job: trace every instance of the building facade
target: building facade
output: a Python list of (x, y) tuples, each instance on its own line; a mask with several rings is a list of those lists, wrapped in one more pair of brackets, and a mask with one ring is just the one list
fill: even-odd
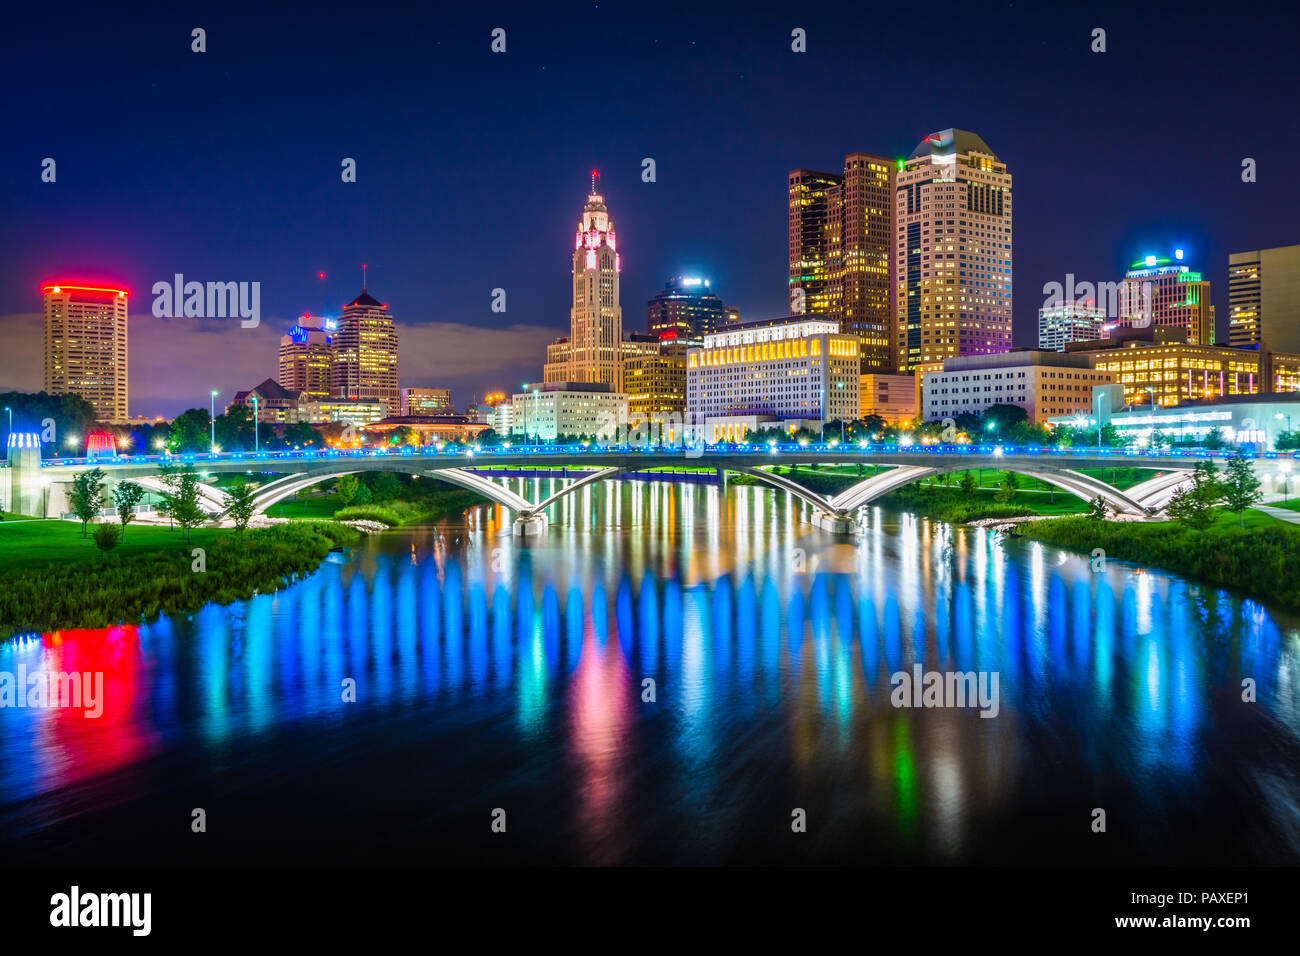
[(894, 367), (893, 328), (893, 267), (895, 163), (887, 158), (856, 152), (845, 157), (842, 175), (799, 169), (788, 174), (788, 277), (793, 309), (802, 298), (802, 314), (823, 314), (840, 322), (841, 331), (859, 336), (862, 370), (890, 371)]
[(614, 391), (607, 383), (583, 383), (549, 382), (526, 386), (525, 391), (512, 395), (511, 432), (532, 441), (551, 441), (560, 436), (577, 436), (601, 440), (612, 440), (618, 436), (620, 427), (628, 422), (627, 399), (625, 393)]
[(1229, 254), (1229, 345), (1239, 348), (1263, 348), (1271, 351), (1300, 352), (1300, 245)]
[(939, 421), (965, 413), (980, 415), (992, 405), (1016, 405), (1026, 410), (1030, 423), (1046, 423), (1054, 416), (1088, 413), (1092, 403), (1094, 388), (1115, 383), (1115, 374), (1094, 367), (1089, 356), (1040, 350), (1024, 350), (994, 355), (960, 357), (945, 360), (942, 371), (926, 374), (922, 390), (923, 418), (926, 422)]
[(855, 420), (860, 410), (860, 363), (858, 335), (840, 332), (837, 320), (792, 316), (787, 318), (733, 327), (705, 337), (702, 347), (689, 349), (687, 361), (686, 413), (693, 424), (706, 424), (713, 418), (750, 416), (818, 422)]
[(1058, 300), (1040, 308), (1038, 315), (1038, 346), (1039, 350), (1063, 352), (1068, 343), (1101, 339), (1106, 321), (1105, 309), (1097, 306), (1090, 299), (1079, 302)]
[(572, 382), (604, 383), (617, 393), (622, 390), (623, 357), (622, 352), (623, 333), (619, 291), (620, 255), (617, 250), (615, 229), (603, 196), (599, 192), (599, 175), (593, 170), (592, 185), (576, 234), (572, 263), (572, 301), (568, 341), (558, 341), (548, 348), (544, 380), (551, 383)]
[(330, 399), (333, 386), (334, 352), (333, 336), (336, 327), (333, 319), (306, 314), (280, 339), (278, 383), (290, 391), (305, 392), (311, 401)]
[(860, 406), (859, 419), (877, 415), (891, 425), (911, 421), (918, 416), (918, 398), (915, 377), (911, 375), (868, 373), (860, 375)]
[(948, 128), (925, 137), (896, 174), (895, 313), (896, 371), (908, 372), (920, 365), (956, 357), (1000, 353), (1010, 350), (1012, 333), (1012, 177), (1006, 166), (974, 132)]
[(1150, 255), (1134, 262), (1119, 285), (1117, 318), (1112, 326), (1116, 330), (1153, 327), (1179, 330), (1189, 344), (1210, 346), (1215, 344), (1215, 310), (1210, 298), (1210, 282), (1183, 264), (1183, 250), (1178, 249), (1171, 259)]
[(386, 305), (373, 298), (364, 287), (360, 295), (344, 308), (334, 340), (334, 363), (332, 377), (331, 398), (355, 402), (381, 402), (389, 415), (400, 413), (401, 399), (398, 383), (398, 338), (393, 319)]
[(401, 390), (401, 414), (405, 416), (445, 414), (451, 413), (450, 389), (442, 388), (406, 387)]
[(1184, 329), (1155, 327), (1134, 329), (1095, 343), (1074, 343), (1068, 348), (1069, 353), (1086, 355), (1093, 359), (1098, 370), (1110, 372), (1124, 388), (1125, 404), (1173, 406), (1183, 402), (1257, 393), (1261, 390), (1260, 355), (1257, 351), (1186, 342)]
[(77, 394), (94, 406), (98, 420), (108, 422), (128, 420), (128, 293), (125, 289), (51, 283), (42, 288), (44, 303), (44, 390), (51, 395)]
[(675, 414), (680, 421), (686, 406), (686, 371), (688, 347), (687, 341), (663, 340), (653, 354), (634, 355), (625, 360), (624, 384), (627, 397), (629, 418), (635, 420), (664, 421)]

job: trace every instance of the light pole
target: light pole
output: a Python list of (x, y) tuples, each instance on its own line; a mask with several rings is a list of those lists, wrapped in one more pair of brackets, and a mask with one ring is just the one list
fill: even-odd
[(259, 429), (258, 431), (259, 420), (258, 397), (253, 394), (252, 399), (254, 407), (255, 450), (255, 455), (259, 453)]
[(7, 435), (12, 433), (12, 418), (13, 416), (11, 407), (5, 406), (4, 409), (8, 414), (8, 430)]
[(1096, 404), (1097, 408), (1098, 449), (1099, 453), (1102, 451), (1102, 421), (1100, 411), (1100, 404), (1103, 397), (1108, 398), (1108, 393), (1103, 390), (1097, 392)]
[[(844, 442), (844, 424), (843, 413), (841, 412), (840, 420), (841, 428), (841, 446)], [(844, 382), (840, 382), (836, 384), (838, 388), (843, 389), (844, 387)]]
[(216, 446), (215, 439), (215, 398), (218, 393), (215, 389), (210, 392), (210, 445), (213, 450)]
[(1284, 505), (1288, 499), (1289, 474), (1291, 467), (1289, 462), (1284, 462), (1279, 465), (1279, 478), (1282, 485), (1284, 497)]
[[(1285, 419), (1286, 423), (1286, 432), (1289, 437), (1292, 434), (1291, 429), (1291, 416), (1288, 414), (1279, 413), (1274, 414), (1277, 420), (1281, 420)], [(1276, 440), (1275, 445), (1276, 447)]]
[(540, 391), (536, 388), (532, 388), (532, 392), (534, 400), (533, 416), (534, 422), (538, 428), (537, 439), (540, 443), (540, 425), (537, 421), (537, 399)]

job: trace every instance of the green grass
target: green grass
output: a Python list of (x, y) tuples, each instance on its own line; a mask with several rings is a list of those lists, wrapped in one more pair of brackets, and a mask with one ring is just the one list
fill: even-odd
[(1244, 516), (1244, 527), (1239, 528), (1237, 514), (1222, 512), (1206, 531), (1196, 531), (1170, 521), (1152, 523), (1099, 521), (1086, 517), (1067, 517), (1023, 524), (1016, 530), (1025, 537), (1089, 554), (1100, 547), (1109, 559), (1165, 569), (1220, 587), (1233, 589), (1293, 608), (1300, 608), (1300, 576), (1294, 572), (1300, 557), (1300, 529), (1260, 512), (1249, 509)]
[[(90, 536), (94, 526), (88, 526), (87, 537), (82, 538), (80, 522), (52, 520), (9, 521), (0, 522), (0, 572), (12, 569), (38, 569), (56, 563), (105, 560)], [(185, 539), (181, 531), (162, 526), (131, 523), (112, 554), (116, 557), (139, 555), (166, 549), (185, 548)], [(190, 547), (208, 547), (219, 538), (234, 533), (228, 529), (199, 528), (192, 530)]]
[(1108, 483), (1120, 491), (1124, 491), (1147, 480), (1165, 472), (1159, 469), (1155, 469), (1131, 467), (1114, 467), (1112, 468), (1100, 468), (1076, 469), (1082, 474), (1099, 479)]
[(329, 519), (343, 506), (337, 495), (329, 494), (314, 497), (298, 498), (281, 502), (268, 509), (267, 515), (273, 517), (282, 517), (296, 519)]
[[(38, 573), (33, 573), (34, 561), (0, 571), (0, 636), (30, 632), (44, 632), (73, 627), (98, 628), (151, 620), (161, 614), (193, 612), (211, 603), (226, 604), (285, 587), (296, 578), (314, 571), (333, 547), (355, 542), (361, 534), (336, 523), (292, 523), (246, 533), (241, 541), (234, 532), (217, 532), (205, 546), (196, 538), (189, 546), (175, 533), (166, 547), (86, 557), (49, 563)], [(192, 547), (204, 547), (206, 568), (201, 571), (194, 570)], [(36, 543), (50, 544), (51, 540), (36, 538)]]

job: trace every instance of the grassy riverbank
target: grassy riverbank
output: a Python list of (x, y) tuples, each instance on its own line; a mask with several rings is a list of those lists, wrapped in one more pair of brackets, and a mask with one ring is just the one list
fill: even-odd
[(393, 527), (412, 523), (432, 521), (477, 505), (488, 503), (488, 499), (482, 495), (435, 480), (427, 479), (412, 480), (409, 476), (402, 476), (388, 488), (392, 496), (384, 492), (382, 499), (347, 505), (334, 490), (303, 496), (274, 505), (267, 512), (269, 516), (296, 519), (327, 520), (371, 520)]
[[(0, 636), (75, 627), (95, 628), (151, 620), (161, 614), (192, 612), (212, 602), (226, 604), (283, 587), (294, 578), (313, 572), (333, 547), (352, 544), (361, 534), (341, 524), (298, 522), (245, 533), (242, 542), (233, 531), (210, 529), (195, 530), (188, 545), (180, 533), (162, 528), (129, 527), (123, 546), (104, 557), (90, 539), (81, 539), (79, 526), (69, 522), (31, 522), (0, 528), (0, 552), (6, 559), (0, 571)], [(194, 570), (194, 547), (203, 549), (204, 571)], [(69, 534), (88, 550), (66, 540)]]
[(1256, 511), (1247, 511), (1244, 528), (1239, 528), (1236, 514), (1221, 514), (1215, 524), (1204, 531), (1196, 531), (1173, 522), (1124, 522), (1100, 521), (1085, 517), (1070, 517), (1025, 523), (1017, 528), (1017, 533), (1034, 540), (1090, 554), (1096, 548), (1102, 549), (1108, 559), (1155, 567), (1191, 577), (1211, 585), (1241, 591), (1292, 608), (1300, 609), (1300, 576), (1296, 572), (1300, 558), (1300, 529)]

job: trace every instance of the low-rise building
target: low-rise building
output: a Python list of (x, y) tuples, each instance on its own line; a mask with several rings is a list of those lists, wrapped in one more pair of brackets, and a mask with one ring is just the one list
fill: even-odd
[(461, 415), (407, 415), (386, 417), (365, 425), (363, 431), (370, 434), (388, 435), (399, 429), (407, 429), (417, 445), (430, 445), (439, 442), (472, 442), (479, 434), (487, 429), (488, 425)]
[(1111, 373), (1116, 381), (1124, 385), (1126, 405), (1155, 404), (1171, 406), (1187, 401), (1258, 393), (1261, 389), (1260, 354), (1255, 350), (1189, 343), (1184, 328), (1152, 326), (1147, 328), (1113, 330), (1109, 339), (1067, 345), (1067, 353), (1091, 358), (1098, 370)]
[(269, 378), (252, 389), (237, 392), (228, 407), (243, 406), (262, 424), (282, 424), (298, 420), (298, 408), (308, 402), (306, 391), (296, 389), (291, 390), (284, 387), (275, 380)]
[(945, 359), (942, 371), (927, 373), (924, 378), (921, 415), (925, 422), (938, 421), (965, 413), (980, 414), (994, 404), (1016, 405), (1025, 409), (1032, 424), (1045, 423), (1055, 416), (1089, 412), (1094, 387), (1114, 383), (1114, 374), (1096, 369), (1088, 356), (1037, 350), (1014, 350), (1006, 353)]
[(450, 388), (403, 387), (401, 391), (401, 416), (418, 415), (439, 415), (454, 414), (450, 398)]
[[(1138, 404), (1116, 409), (1107, 414), (1104, 406), (1100, 410), (1104, 423), (1115, 427), (1122, 439), (1145, 445), (1156, 435), (1163, 442), (1202, 442), (1214, 431), (1227, 441), (1243, 445), (1252, 445), (1259, 450), (1274, 450), (1278, 435), (1300, 427), (1300, 393), (1231, 396), (1208, 401), (1192, 401), (1173, 406)], [(1085, 414), (1074, 416), (1063, 416), (1049, 422), (1053, 426), (1091, 427), (1093, 423)], [(1299, 472), (1291, 478), (1300, 478)]]
[(614, 391), (608, 384), (589, 382), (543, 382), (525, 386), (525, 391), (513, 394), (510, 432), (530, 440), (553, 440), (558, 436), (581, 436), (604, 440), (615, 439), (628, 418), (626, 393)]
[(875, 414), (891, 424), (911, 421), (918, 416), (918, 399), (915, 375), (888, 374), (867, 372), (860, 375), (860, 409), (858, 417), (864, 419)]

